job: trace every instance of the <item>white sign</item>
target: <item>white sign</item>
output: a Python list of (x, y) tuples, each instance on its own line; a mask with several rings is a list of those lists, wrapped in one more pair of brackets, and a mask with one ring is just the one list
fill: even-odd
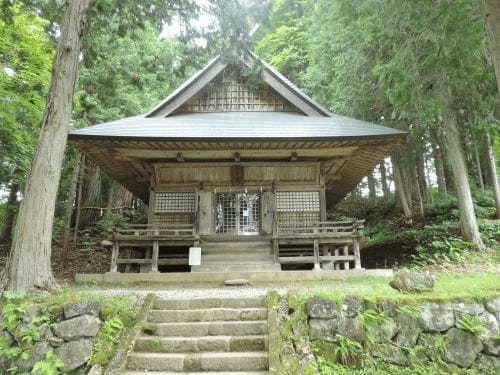
[(199, 247), (190, 247), (189, 250), (189, 265), (192, 266), (201, 265), (201, 248)]

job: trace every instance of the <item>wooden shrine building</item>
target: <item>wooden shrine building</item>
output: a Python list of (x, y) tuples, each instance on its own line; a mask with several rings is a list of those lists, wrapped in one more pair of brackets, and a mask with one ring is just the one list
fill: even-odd
[[(339, 269), (361, 268), (359, 250), (359, 222), (327, 222), (326, 207), (335, 204), (349, 192), (386, 156), (405, 141), (405, 132), (330, 113), (302, 92), (282, 75), (251, 52), (240, 64), (226, 64), (220, 56), (214, 59), (148, 113), (97, 125), (70, 132), (69, 141), (113, 178), (149, 205), (148, 224), (117, 228), (114, 235), (111, 271), (155, 271), (182, 270), (196, 272), (251, 271), (277, 270), (299, 267), (334, 270)], [(244, 77), (241, 66), (259, 66), (259, 83)], [(188, 266), (188, 248), (201, 248), (201, 262)]]

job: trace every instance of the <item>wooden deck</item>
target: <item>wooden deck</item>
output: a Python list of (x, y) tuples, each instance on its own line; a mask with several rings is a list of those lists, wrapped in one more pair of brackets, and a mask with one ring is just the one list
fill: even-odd
[[(280, 265), (293, 264), (313, 264), (315, 270), (338, 270), (361, 269), (360, 254), (360, 245), (362, 221), (325, 221), (302, 227), (275, 224), (270, 238), (275, 263)], [(188, 265), (188, 254), (177, 251), (178, 247), (196, 247), (210, 238), (199, 235), (194, 224), (157, 225), (143, 224), (141, 225), (130, 225), (125, 228), (116, 228), (113, 233), (112, 240), (112, 255), (110, 272), (118, 272), (119, 264), (132, 265), (139, 265), (141, 272), (158, 272), (158, 266), (167, 265)], [(143, 257), (131, 256), (129, 251), (127, 255), (123, 248), (144, 248)], [(160, 256), (160, 247), (167, 248)]]

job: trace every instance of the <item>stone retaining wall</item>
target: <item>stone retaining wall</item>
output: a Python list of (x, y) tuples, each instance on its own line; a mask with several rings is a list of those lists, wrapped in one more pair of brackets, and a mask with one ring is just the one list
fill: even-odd
[(460, 302), (454, 301), (427, 302), (410, 304), (386, 300), (370, 303), (355, 295), (345, 297), (341, 303), (316, 297), (310, 298), (307, 303), (307, 311), (309, 326), (309, 335), (311, 340), (321, 340), (335, 344), (344, 337), (362, 344), (364, 350), (386, 362), (403, 366), (409, 365), (414, 358), (426, 358), (432, 361), (440, 358), (452, 367), (465, 368), (475, 368), (481, 373), (500, 371), (500, 297), (495, 299), (483, 302), (467, 301)]
[[(78, 373), (86, 373), (90, 370), (86, 367), (91, 355), (94, 340), (101, 326), (99, 315), (101, 308), (95, 301), (80, 301), (64, 304), (61, 312), (54, 323), (48, 321), (42, 310), (42, 306), (38, 304), (32, 304), (25, 308), (20, 321), (14, 329), (1, 328), (7, 326), (0, 314), (0, 337), (2, 337), (2, 346), (13, 349), (18, 348), (27, 354), (13, 357), (0, 356), (0, 373), (14, 367), (20, 372), (30, 372), (37, 362), (44, 360), (49, 352), (53, 352), (56, 358), (62, 361), (64, 366), (62, 370), (65, 374), (71, 371), (79, 370)], [(91, 373), (100, 374), (99, 369), (94, 368)]]

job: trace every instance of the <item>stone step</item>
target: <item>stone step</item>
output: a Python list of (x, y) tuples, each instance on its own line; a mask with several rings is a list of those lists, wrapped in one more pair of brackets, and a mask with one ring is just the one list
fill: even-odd
[(174, 310), (151, 310), (149, 314), (148, 321), (154, 323), (184, 322), (235, 321), (262, 320), (267, 319), (267, 308), (213, 308), (211, 309)]
[(203, 298), (178, 300), (160, 299), (156, 299), (153, 306), (153, 309), (176, 310), (211, 309), (212, 308), (258, 308), (267, 306), (265, 297), (258, 297), (256, 298)]
[(260, 320), (258, 321), (240, 321), (236, 322), (228, 321), (199, 322), (179, 323), (151, 323), (152, 327), (152, 330), (156, 336), (175, 337), (220, 336), (232, 335), (236, 336), (257, 335), (267, 334), (267, 321)]
[(134, 351), (139, 352), (185, 353), (204, 352), (236, 352), (259, 351), (267, 350), (267, 336), (261, 335), (239, 336), (215, 336), (193, 337), (155, 337), (142, 335), (138, 337), (135, 343)]
[(221, 263), (203, 264), (199, 266), (191, 266), (191, 272), (213, 272), (217, 273), (240, 272), (278, 272), (282, 270), (280, 264), (275, 264), (272, 262), (262, 262), (254, 263), (250, 262), (246, 263), (229, 263)]
[(181, 372), (183, 373), (175, 372), (153, 371), (126, 371), (121, 373), (124, 375), (266, 375), (269, 373), (266, 371), (218, 371), (214, 372), (210, 371), (196, 372)]
[(182, 353), (144, 353), (134, 352), (129, 355), (127, 362), (127, 368), (131, 370), (164, 371), (184, 372), (193, 371), (224, 371), (244, 371), (267, 370), (268, 366), (267, 352), (214, 352), (192, 353), (188, 354)]

